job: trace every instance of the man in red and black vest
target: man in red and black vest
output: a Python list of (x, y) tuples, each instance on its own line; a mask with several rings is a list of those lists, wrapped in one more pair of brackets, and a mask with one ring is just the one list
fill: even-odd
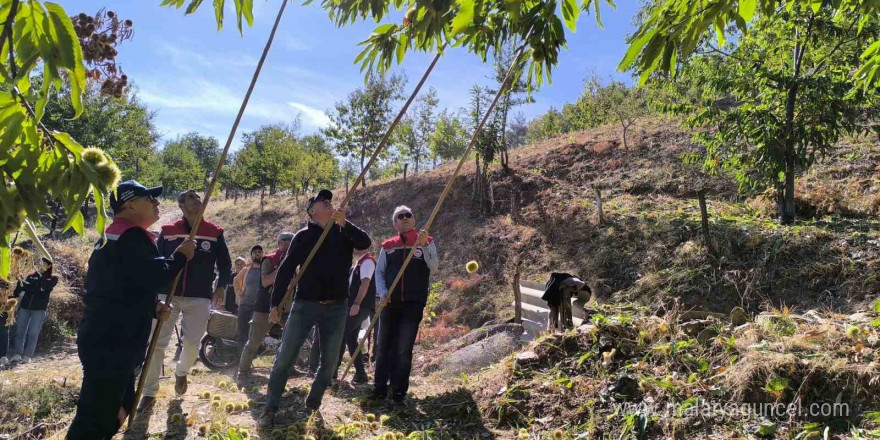
[[(349, 316), (346, 322), (343, 338), (343, 347), (340, 351), (339, 363), (341, 364), (345, 350), (344, 348), (347, 344), (349, 354), (353, 355), (358, 345), (358, 335), (364, 321), (373, 314), (375, 308), (376, 288), (374, 275), (376, 264), (376, 260), (367, 249), (359, 250), (355, 249), (354, 254), (357, 263), (352, 267), (349, 279), (348, 300)], [(363, 359), (363, 353), (359, 353), (354, 362), (356, 372), (352, 379), (352, 383), (366, 383), (368, 379)]]
[(159, 219), (157, 197), (162, 193), (162, 187), (147, 188), (134, 180), (119, 183), (116, 193), (110, 195), (110, 205), (114, 213), (113, 221), (95, 247), (89, 261), (84, 292), (85, 309), (77, 338), (78, 354), (83, 367), (83, 380), (75, 417), (67, 434), (67, 440), (109, 440), (115, 435), (135, 403), (135, 369), (144, 361), (153, 319), (167, 320), (171, 309), (157, 302), (157, 291), (168, 284), (193, 256), (196, 241), (184, 240), (167, 259), (158, 252), (154, 236), (146, 230)]
[[(408, 391), (413, 349), (430, 289), (430, 274), (438, 269), (439, 259), (434, 241), (425, 231), (417, 232), (415, 228), (415, 219), (410, 207), (400, 206), (395, 209), (392, 219), (393, 225), (398, 234), (382, 243), (376, 270), (376, 285), (378, 296), (391, 295), (388, 304), (380, 315), (378, 344), (373, 399), (385, 399), (390, 381), (393, 402), (402, 404)], [(409, 251), (413, 247), (417, 248), (400, 281), (393, 292), (388, 291), (398, 274)]]
[[(175, 391), (179, 396), (187, 391), (187, 376), (198, 355), (200, 341), (205, 333), (213, 299), (214, 306), (219, 307), (225, 296), (225, 287), (231, 283), (231, 258), (223, 234), (223, 229), (203, 218), (195, 237), (197, 245), (194, 257), (184, 268), (171, 303), (173, 307), (170, 319), (174, 324), (182, 313), (182, 332), (183, 348), (175, 370)], [(190, 234), (192, 225), (202, 205), (201, 196), (194, 190), (186, 190), (178, 196), (178, 204), (183, 214), (182, 218), (172, 223), (163, 225), (157, 242), (160, 253), (167, 256)], [(156, 353), (147, 369), (143, 397), (138, 411), (147, 411), (154, 403), (159, 387), (159, 376), (164, 360), (165, 351), (174, 332), (174, 325), (162, 326), (156, 346)], [(219, 278), (214, 288), (215, 273), (219, 273)], [(159, 297), (164, 301), (167, 294)]]

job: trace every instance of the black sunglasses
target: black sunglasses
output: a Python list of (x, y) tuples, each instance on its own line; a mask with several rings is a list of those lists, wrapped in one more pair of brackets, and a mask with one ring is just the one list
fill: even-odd
[(401, 213), (397, 215), (397, 219), (399, 220), (408, 219), (413, 217), (412, 213), (407, 212), (405, 213)]

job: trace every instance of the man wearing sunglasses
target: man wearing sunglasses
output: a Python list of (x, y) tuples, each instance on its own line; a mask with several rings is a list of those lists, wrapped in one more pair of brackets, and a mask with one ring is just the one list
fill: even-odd
[[(206, 330), (212, 302), (215, 308), (219, 308), (225, 296), (226, 286), (232, 283), (231, 271), (232, 263), (222, 228), (202, 218), (195, 236), (197, 246), (195, 256), (184, 268), (172, 300), (173, 309), (170, 319), (173, 324), (182, 313), (182, 332), (183, 348), (174, 372), (176, 394), (183, 395), (188, 389), (187, 376), (197, 358), (200, 342)], [(189, 189), (179, 194), (177, 204), (183, 216), (178, 220), (162, 226), (157, 243), (159, 251), (167, 257), (182, 242), (188, 238), (202, 205), (201, 197), (195, 190)], [(164, 361), (164, 354), (174, 332), (174, 325), (164, 326), (157, 339), (156, 354), (147, 368), (143, 396), (138, 412), (147, 412), (154, 404), (156, 395), (159, 390), (159, 377)], [(170, 284), (159, 298), (165, 302)], [(218, 281), (214, 287), (215, 277)]]
[(369, 249), (371, 241), (367, 233), (345, 219), (344, 211), (333, 208), (332, 193), (325, 188), (307, 201), (306, 210), (310, 220), (307, 226), (296, 233), (277, 271), (271, 299), (270, 321), (279, 323), (282, 312), (279, 306), (297, 269), (303, 264), (325, 229), (330, 228), (325, 240), (297, 284), (294, 298), (282, 338), (282, 343), (270, 374), (267, 399), (258, 423), (261, 428), (272, 426), (291, 369), (304, 342), (312, 327), (316, 327), (321, 343), (320, 364), (304, 404), (309, 411), (317, 411), (320, 407), (324, 392), (335, 374), (347, 315), (348, 274), (354, 249)]
[[(390, 380), (392, 399), (397, 404), (403, 404), (408, 391), (413, 349), (430, 288), (430, 274), (438, 269), (439, 259), (434, 241), (425, 231), (417, 232), (415, 228), (415, 219), (411, 209), (406, 206), (397, 206), (392, 217), (393, 226), (398, 235), (382, 242), (376, 269), (376, 289), (379, 297), (391, 296), (387, 305), (381, 314), (379, 322), (378, 351), (376, 366), (373, 399), (380, 400), (387, 396)], [(413, 256), (394, 291), (387, 291), (398, 274), (409, 251), (414, 248)]]
[(157, 291), (168, 284), (194, 255), (196, 243), (191, 240), (183, 240), (166, 259), (157, 248), (154, 235), (146, 230), (159, 219), (159, 202), (155, 199), (162, 193), (162, 187), (148, 188), (131, 179), (119, 184), (115, 193), (110, 194), (110, 205), (114, 214), (113, 221), (95, 247), (89, 260), (84, 293), (85, 310), (77, 338), (78, 354), (83, 367), (83, 379), (76, 415), (67, 434), (67, 440), (81, 440), (109, 439), (114, 436), (135, 404), (134, 371), (144, 360), (153, 318), (167, 320), (171, 309), (157, 302)]

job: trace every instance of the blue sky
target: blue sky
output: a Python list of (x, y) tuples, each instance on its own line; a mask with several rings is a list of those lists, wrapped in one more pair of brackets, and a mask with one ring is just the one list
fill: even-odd
[[(164, 142), (192, 130), (218, 138), (221, 144), (225, 141), (280, 4), (279, 0), (255, 0), (255, 22), (253, 28), (245, 28), (243, 36), (238, 33), (231, 9), (222, 31), (217, 33), (210, 2), (205, 2), (197, 13), (185, 17), (182, 10), (158, 6), (159, 0), (112, 2), (105, 0), (60, 0), (70, 16), (80, 12), (93, 13), (104, 6), (134, 21), (134, 38), (120, 46), (118, 61), (138, 90), (138, 97), (157, 113), (156, 123)], [(363, 82), (363, 76), (353, 61), (360, 50), (358, 43), (365, 39), (377, 24), (370, 22), (337, 29), (317, 2), (305, 7), (296, 2), (288, 5), (275, 41), (238, 132), (236, 146), (243, 132), (254, 130), (263, 124), (292, 121), (300, 112), (305, 133), (315, 132), (328, 121), (325, 112)], [(529, 118), (573, 100), (580, 94), (583, 80), (590, 73), (626, 80), (630, 77), (615, 70), (625, 50), (625, 36), (633, 30), (630, 24), (639, 2), (618, 2), (617, 10), (604, 7), (602, 17), (605, 28), (599, 30), (592, 15), (582, 14), (576, 33), (568, 32), (568, 51), (562, 52), (551, 85), (546, 85), (534, 95), (536, 103), (520, 108)], [(468, 89), (475, 84), (490, 84), (491, 66), (483, 65), (477, 57), (458, 49), (449, 51), (439, 62), (426, 85), (437, 89), (441, 108), (456, 109), (466, 104)], [(430, 60), (427, 54), (414, 53), (407, 56), (403, 64), (393, 68), (393, 72), (404, 72), (410, 79), (406, 92), (410, 91)]]

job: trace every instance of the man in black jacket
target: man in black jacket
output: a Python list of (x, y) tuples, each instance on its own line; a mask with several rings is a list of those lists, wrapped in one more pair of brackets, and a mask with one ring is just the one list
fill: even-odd
[(115, 218), (96, 245), (89, 261), (84, 294), (85, 312), (77, 336), (78, 353), (83, 367), (83, 380), (75, 418), (67, 434), (67, 440), (101, 440), (113, 438), (135, 403), (134, 370), (144, 359), (153, 318), (167, 319), (171, 309), (157, 302), (157, 290), (172, 280), (194, 253), (195, 241), (185, 240), (170, 258), (164, 258), (157, 249), (154, 236), (146, 229), (159, 218), (157, 197), (161, 194), (162, 187), (147, 188), (135, 181), (121, 182), (109, 201)]
[[(212, 301), (215, 308), (219, 308), (225, 295), (226, 286), (231, 283), (231, 258), (225, 241), (223, 228), (216, 225), (203, 218), (200, 223), (195, 238), (197, 246), (194, 257), (184, 268), (171, 303), (174, 307), (170, 317), (171, 323), (176, 323), (180, 314), (183, 348), (174, 372), (176, 393), (181, 396), (188, 389), (187, 376), (198, 356), (200, 342), (206, 331)], [(170, 257), (173, 250), (188, 237), (202, 204), (200, 195), (193, 189), (181, 193), (178, 197), (178, 205), (183, 215), (179, 220), (162, 226), (157, 243), (159, 251), (164, 257)], [(163, 366), (166, 349), (174, 332), (174, 325), (163, 326), (159, 335), (154, 356), (147, 368), (143, 396), (138, 411), (145, 412), (154, 404), (159, 387), (159, 376)], [(159, 299), (165, 301), (168, 286)], [(219, 273), (216, 287), (213, 286), (216, 272)]]
[(274, 322), (279, 322), (282, 311), (279, 306), (298, 267), (302, 265), (325, 228), (332, 228), (307, 269), (299, 280), (281, 345), (270, 375), (267, 400), (259, 422), (260, 427), (272, 426), (289, 374), (303, 343), (312, 327), (316, 326), (322, 345), (321, 362), (305, 403), (308, 409), (316, 411), (320, 407), (324, 392), (335, 373), (347, 312), (347, 277), (353, 250), (370, 248), (371, 241), (368, 235), (352, 223), (346, 221), (344, 212), (333, 208), (331, 191), (324, 189), (308, 200), (306, 209), (310, 219), (307, 226), (296, 233), (276, 275), (271, 301), (270, 319)]

